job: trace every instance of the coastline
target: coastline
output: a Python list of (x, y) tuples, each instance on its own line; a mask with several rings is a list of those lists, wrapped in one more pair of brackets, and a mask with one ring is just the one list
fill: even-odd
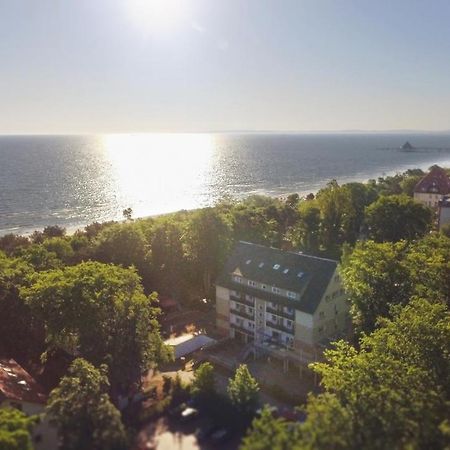
[[(337, 178), (337, 182), (341, 185), (354, 182), (359, 183), (366, 183), (372, 179), (400, 174), (410, 169), (421, 169), (425, 171), (435, 163), (422, 163), (424, 164), (405, 165), (400, 168), (394, 169), (388, 172), (379, 173), (375, 176), (368, 177), (353, 176)], [(253, 195), (257, 195), (266, 196), (283, 200), (289, 195), (297, 193), (301, 198), (311, 193), (315, 194), (333, 179), (329, 180), (313, 188), (300, 191), (287, 191), (282, 193), (276, 194), (267, 190), (248, 192), (238, 197), (231, 197), (237, 201), (242, 200)], [(120, 215), (106, 219), (101, 219), (97, 220), (94, 218), (91, 222), (69, 225), (62, 224), (57, 221), (49, 221), (48, 225), (57, 225), (66, 228), (66, 235), (72, 235), (78, 231), (84, 229), (87, 225), (97, 222), (102, 223), (112, 221), (119, 223), (125, 223), (127, 219), (123, 219)], [(133, 220), (144, 220), (166, 216), (183, 212), (191, 213), (200, 209), (207, 207), (214, 207), (215, 203), (211, 204), (201, 205), (195, 208), (181, 209), (159, 213), (144, 215), (133, 217)], [(0, 237), (9, 234), (14, 234), (28, 237), (35, 231), (42, 231), (46, 226), (36, 227), (31, 228), (27, 227), (24, 231), (8, 229), (4, 230), (0, 230)], [(442, 162), (438, 164), (444, 167), (450, 167), (450, 157), (443, 165)]]

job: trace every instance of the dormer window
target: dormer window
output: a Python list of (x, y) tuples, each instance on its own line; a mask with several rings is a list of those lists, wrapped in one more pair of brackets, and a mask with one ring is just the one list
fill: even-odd
[(264, 262), (259, 263), (259, 266), (257, 267), (262, 268), (264, 266)]
[(279, 264), (275, 264), (273, 267), (274, 270), (278, 270), (280, 267), (280, 265)]
[(287, 268), (283, 270), (283, 273), (286, 274), (289, 272), (289, 269)]
[(251, 259), (250, 259), (246, 261), (246, 265), (249, 265), (251, 263)]
[(233, 275), (233, 281), (239, 283), (243, 282), (242, 281), (241, 277), (236, 275)]

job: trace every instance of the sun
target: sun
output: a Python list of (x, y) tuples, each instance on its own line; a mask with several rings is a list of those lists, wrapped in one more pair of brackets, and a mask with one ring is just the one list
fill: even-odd
[(186, 1), (178, 0), (128, 0), (126, 3), (129, 15), (136, 27), (146, 34), (157, 32), (173, 31), (180, 23), (185, 15)]

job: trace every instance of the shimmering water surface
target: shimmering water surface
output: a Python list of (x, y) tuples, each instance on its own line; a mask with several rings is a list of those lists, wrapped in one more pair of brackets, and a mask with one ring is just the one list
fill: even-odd
[(49, 224), (57, 224), (73, 229), (91, 222), (122, 218), (123, 209), (131, 206), (135, 217), (144, 216), (209, 205), (226, 195), (240, 198), (252, 194), (282, 195), (297, 192), (304, 194), (318, 189), (334, 178), (341, 182), (367, 179), (416, 167), (426, 168), (435, 163), (450, 165), (450, 153), (446, 151), (422, 151), (409, 153), (385, 149), (398, 147), (408, 140), (416, 147), (450, 148), (450, 134), (218, 134), (152, 134), (144, 135), (66, 136), (0, 136), (0, 234), (11, 232), (25, 233)]

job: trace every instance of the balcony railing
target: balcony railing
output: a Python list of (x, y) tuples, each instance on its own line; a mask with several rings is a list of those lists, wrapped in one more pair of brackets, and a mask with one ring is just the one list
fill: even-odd
[(287, 312), (283, 307), (279, 307), (275, 308), (268, 306), (266, 306), (266, 312), (272, 314), (278, 315), (278, 316), (290, 319), (294, 319), (295, 315), (295, 310), (292, 310), (292, 312)]
[(249, 330), (242, 325), (239, 325), (235, 323), (230, 323), (231, 328), (233, 328), (250, 336), (254, 337), (254, 332), (253, 330)]
[(255, 299), (251, 299), (247, 298), (243, 293), (241, 296), (238, 296), (234, 294), (230, 294), (230, 300), (249, 306), (254, 307), (255, 303)]
[(268, 326), (277, 330), (287, 333), (294, 334), (294, 326), (293, 326), (290, 328), (285, 325), (282, 323), (274, 322), (270, 320), (267, 320), (266, 322), (266, 326)]
[(230, 313), (235, 314), (248, 319), (254, 320), (255, 314), (254, 316), (254, 311), (253, 313), (249, 313), (249, 312), (242, 308), (230, 308)]

